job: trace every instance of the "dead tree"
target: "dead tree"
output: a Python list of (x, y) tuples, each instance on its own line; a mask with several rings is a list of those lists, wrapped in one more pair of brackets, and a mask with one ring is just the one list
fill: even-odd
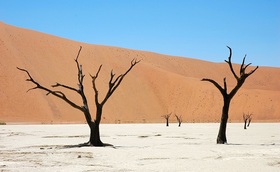
[(169, 124), (169, 119), (172, 113), (164, 115), (161, 116), (166, 119), (166, 125), (168, 128)]
[(249, 114), (247, 114), (243, 113), (244, 127), (244, 129), (247, 129), (247, 126), (248, 128), (250, 124), (252, 119), (252, 114), (247, 113)]
[(228, 47), (230, 53), (228, 58), (228, 62), (227, 60), (224, 61), (228, 64), (231, 71), (233, 75), (237, 82), (235, 87), (228, 93), (227, 91), (227, 87), (226, 78), (224, 78), (223, 87), (219, 85), (216, 81), (207, 78), (203, 78), (202, 81), (207, 81), (213, 84), (219, 90), (223, 97), (224, 106), (223, 104), (221, 119), (219, 131), (217, 139), (217, 144), (222, 144), (227, 143), (226, 132), (226, 127), (227, 125), (229, 108), (231, 100), (244, 83), (246, 79), (258, 69), (258, 66), (254, 69), (247, 73), (245, 72), (246, 68), (252, 64), (250, 63), (246, 65), (244, 64), (245, 62), (246, 54), (245, 56), (240, 67), (240, 76), (237, 75), (233, 68), (232, 62), (231, 61), (232, 51), (230, 47)]
[(74, 102), (67, 97), (62, 91), (56, 91), (43, 86), (38, 82), (34, 80), (30, 73), (25, 69), (17, 67), (17, 69), (26, 73), (29, 78), (25, 80), (31, 82), (36, 86), (26, 92), (36, 89), (40, 89), (46, 91), (48, 96), (50, 94), (64, 101), (74, 108), (80, 111), (84, 114), (86, 121), (90, 129), (90, 136), (89, 140), (86, 145), (97, 146), (104, 146), (100, 138), (99, 125), (101, 121), (103, 106), (121, 83), (124, 78), (131, 70), (136, 64), (140, 62), (135, 59), (132, 60), (130, 66), (126, 72), (122, 74), (115, 78), (115, 74), (111, 70), (111, 76), (109, 82), (109, 87), (106, 95), (104, 99), (99, 103), (98, 91), (95, 83), (102, 66), (101, 64), (96, 74), (92, 76), (92, 81), (93, 87), (95, 94), (96, 116), (94, 120), (92, 120), (92, 116), (89, 108), (88, 103), (86, 96), (84, 92), (84, 87), (83, 83), (85, 75), (83, 74), (82, 65), (79, 64), (78, 60), (82, 47), (80, 47), (77, 56), (75, 60), (77, 68), (77, 73), (78, 88), (76, 88), (66, 85), (59, 83), (52, 85), (53, 88), (57, 88), (60, 87), (74, 92), (78, 94), (82, 99), (83, 105), (79, 105)]
[(252, 120), (252, 116), (251, 115), (248, 121), (247, 127), (249, 127)]
[(181, 115), (179, 116), (175, 114), (176, 120), (177, 118), (178, 126), (179, 127), (180, 127), (182, 122), (182, 116)]

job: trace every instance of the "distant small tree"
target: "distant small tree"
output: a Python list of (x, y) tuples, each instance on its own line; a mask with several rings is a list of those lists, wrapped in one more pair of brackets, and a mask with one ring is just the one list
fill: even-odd
[(179, 116), (175, 114), (176, 119), (177, 119), (178, 125), (180, 128), (182, 121), (182, 116), (181, 115)]
[(244, 129), (248, 129), (246, 128), (249, 127), (250, 124), (252, 119), (252, 113), (248, 114), (250, 113), (247, 114), (243, 113), (244, 128)]
[(172, 113), (168, 113), (170, 114), (162, 115), (162, 117), (166, 119), (166, 126), (169, 126), (169, 119)]
[(100, 138), (99, 126), (101, 121), (103, 107), (107, 101), (112, 95), (121, 83), (126, 75), (130, 72), (135, 65), (141, 61), (133, 59), (130, 66), (125, 73), (120, 75), (115, 78), (115, 74), (111, 71), (110, 79), (108, 83), (109, 86), (104, 98), (101, 102), (99, 99), (99, 93), (96, 86), (96, 80), (98, 77), (100, 70), (101, 72), (102, 64), (99, 68), (95, 75), (91, 75), (93, 89), (95, 93), (95, 101), (96, 109), (95, 118), (96, 119), (92, 120), (92, 116), (89, 108), (88, 103), (86, 96), (84, 92), (84, 87), (83, 83), (85, 75), (83, 74), (82, 65), (80, 65), (78, 60), (82, 47), (80, 47), (75, 61), (77, 68), (77, 76), (78, 88), (73, 87), (63, 84), (57, 83), (51, 86), (54, 88), (61, 88), (72, 91), (76, 93), (80, 96), (83, 103), (84, 104), (80, 105), (71, 100), (61, 91), (50, 89), (40, 84), (36, 81), (34, 79), (28, 71), (24, 69), (17, 67), (17, 69), (26, 73), (29, 78), (25, 80), (31, 82), (36, 86), (27, 91), (27, 92), (31, 90), (38, 89), (46, 91), (48, 96), (50, 94), (62, 100), (67, 103), (74, 108), (80, 111), (84, 114), (86, 121), (90, 129), (90, 136), (89, 141), (84, 145), (99, 146), (104, 146), (104, 145)]
[(238, 76), (234, 70), (233, 66), (231, 61), (232, 51), (230, 47), (228, 47), (230, 53), (228, 58), (228, 62), (226, 59), (225, 61), (229, 66), (230, 70), (237, 82), (235, 87), (228, 93), (227, 88), (226, 78), (224, 78), (223, 87), (219, 85), (216, 81), (207, 78), (203, 78), (202, 81), (207, 81), (211, 83), (219, 90), (223, 97), (224, 106), (223, 104), (221, 119), (219, 131), (217, 139), (217, 144), (222, 144), (227, 143), (226, 133), (226, 129), (228, 120), (228, 114), (231, 100), (244, 83), (246, 79), (258, 69), (258, 66), (254, 69), (247, 73), (245, 72), (246, 68), (252, 64), (250, 63), (246, 65), (244, 64), (246, 56), (244, 57), (239, 71), (240, 75)]

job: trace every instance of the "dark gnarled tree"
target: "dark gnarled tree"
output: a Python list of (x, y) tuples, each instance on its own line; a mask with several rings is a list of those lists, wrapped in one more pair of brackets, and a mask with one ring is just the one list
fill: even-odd
[(246, 128), (249, 127), (252, 119), (252, 112), (250, 115), (249, 113), (247, 114), (243, 113), (244, 128), (244, 129), (248, 129)]
[(160, 116), (166, 119), (166, 125), (168, 128), (169, 124), (169, 119), (172, 113), (170, 113), (168, 114)]
[(82, 99), (83, 105), (79, 105), (67, 98), (67, 96), (61, 91), (57, 91), (43, 86), (36, 81), (34, 79), (28, 71), (24, 69), (17, 67), (17, 69), (21, 71), (26, 72), (29, 78), (25, 81), (29, 81), (36, 85), (27, 91), (36, 89), (40, 89), (46, 91), (48, 96), (50, 94), (64, 101), (76, 109), (80, 110), (84, 115), (87, 123), (90, 129), (90, 138), (86, 145), (99, 146), (104, 146), (100, 138), (99, 125), (100, 125), (103, 107), (106, 102), (115, 91), (121, 83), (126, 75), (127, 75), (136, 64), (140, 62), (135, 59), (132, 60), (130, 66), (125, 73), (120, 75), (115, 78), (115, 75), (112, 70), (109, 82), (109, 87), (104, 99), (101, 102), (99, 101), (98, 92), (96, 85), (96, 80), (101, 69), (102, 65), (101, 64), (98, 70), (94, 76), (91, 75), (93, 87), (95, 94), (96, 116), (94, 120), (92, 120), (91, 112), (90, 111), (85, 93), (84, 92), (84, 87), (83, 83), (85, 75), (83, 73), (82, 69), (82, 65), (79, 64), (78, 60), (82, 47), (80, 47), (77, 56), (75, 60), (78, 74), (77, 73), (78, 88), (76, 88), (59, 83), (52, 85), (53, 89), (59, 87), (70, 90), (80, 95), (81, 99)]
[(223, 97), (223, 101), (224, 103), (222, 111), (222, 115), (221, 118), (219, 131), (217, 139), (217, 144), (222, 144), (227, 143), (226, 132), (226, 127), (227, 125), (229, 108), (231, 100), (244, 83), (246, 79), (258, 69), (258, 66), (254, 69), (247, 73), (245, 72), (246, 68), (252, 64), (250, 63), (246, 65), (244, 64), (245, 62), (246, 54), (245, 56), (240, 67), (240, 72), (239, 70), (240, 75), (238, 76), (234, 70), (233, 66), (231, 61), (232, 51), (230, 47), (228, 47), (230, 53), (228, 58), (228, 62), (227, 60), (224, 61), (228, 64), (231, 71), (233, 75), (237, 82), (235, 87), (228, 93), (227, 88), (226, 78), (224, 78), (224, 82), (223, 87), (219, 85), (216, 81), (207, 78), (203, 78), (202, 81), (207, 81), (213, 84), (221, 93)]
[(180, 127), (182, 122), (182, 116), (181, 115), (179, 116), (175, 114), (176, 120), (177, 118), (178, 126), (179, 127)]

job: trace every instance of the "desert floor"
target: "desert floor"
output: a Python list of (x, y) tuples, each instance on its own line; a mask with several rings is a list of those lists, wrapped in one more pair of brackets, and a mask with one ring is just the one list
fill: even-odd
[(85, 125), (0, 125), (0, 171), (142, 171), (240, 171), (280, 171), (280, 123), (252, 123), (248, 129), (244, 131), (242, 123), (229, 123), (227, 132), (228, 144), (224, 145), (219, 145), (215, 144), (219, 123), (205, 124), (197, 124), (183, 123), (180, 128), (174, 122), (168, 127), (163, 124), (101, 124), (101, 137), (103, 142), (111, 144), (115, 146), (103, 147), (77, 147), (77, 145), (88, 141), (89, 128)]

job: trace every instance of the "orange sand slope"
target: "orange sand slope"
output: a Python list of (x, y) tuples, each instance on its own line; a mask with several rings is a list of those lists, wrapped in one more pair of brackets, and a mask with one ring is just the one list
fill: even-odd
[[(95, 112), (94, 95), (89, 74), (95, 74), (100, 64), (104, 65), (97, 80), (100, 96), (103, 97), (108, 85), (108, 81), (112, 68), (116, 74), (123, 73), (130, 65), (130, 61), (134, 58), (143, 60), (127, 76), (121, 85), (104, 107), (102, 123), (153, 122), (165, 122), (161, 115), (172, 112), (182, 116), (184, 122), (217, 122), (220, 118), (222, 106), (222, 97), (217, 89), (211, 83), (199, 81), (204, 77), (211, 78), (221, 83), (226, 76), (230, 88), (235, 85), (235, 81), (226, 63), (213, 63), (194, 59), (163, 55), (154, 53), (107, 46), (92, 45), (73, 41), (33, 31), (15, 27), (0, 23), (0, 121), (5, 122), (38, 122), (42, 123), (85, 122), (84, 117), (82, 113), (50, 95), (46, 97), (46, 92), (36, 90), (25, 93), (35, 85), (25, 81), (28, 77), (22, 72), (17, 70), (16, 66), (28, 69), (33, 77), (43, 85), (50, 86), (58, 82), (77, 88), (77, 74), (75, 60), (80, 44), (83, 48), (80, 57), (80, 62), (83, 66), (83, 70), (85, 74), (85, 89), (93, 116)], [(253, 113), (253, 121), (269, 121), (280, 122), (280, 68), (260, 67), (254, 74), (250, 76), (234, 98), (231, 104), (229, 121), (241, 121), (243, 113)], [(77, 103), (82, 105), (81, 99), (72, 92), (62, 90)], [(241, 61), (243, 57), (236, 57), (232, 54), (234, 61)], [(221, 61), (227, 58), (227, 53)], [(173, 115), (171, 120), (176, 121)]]

